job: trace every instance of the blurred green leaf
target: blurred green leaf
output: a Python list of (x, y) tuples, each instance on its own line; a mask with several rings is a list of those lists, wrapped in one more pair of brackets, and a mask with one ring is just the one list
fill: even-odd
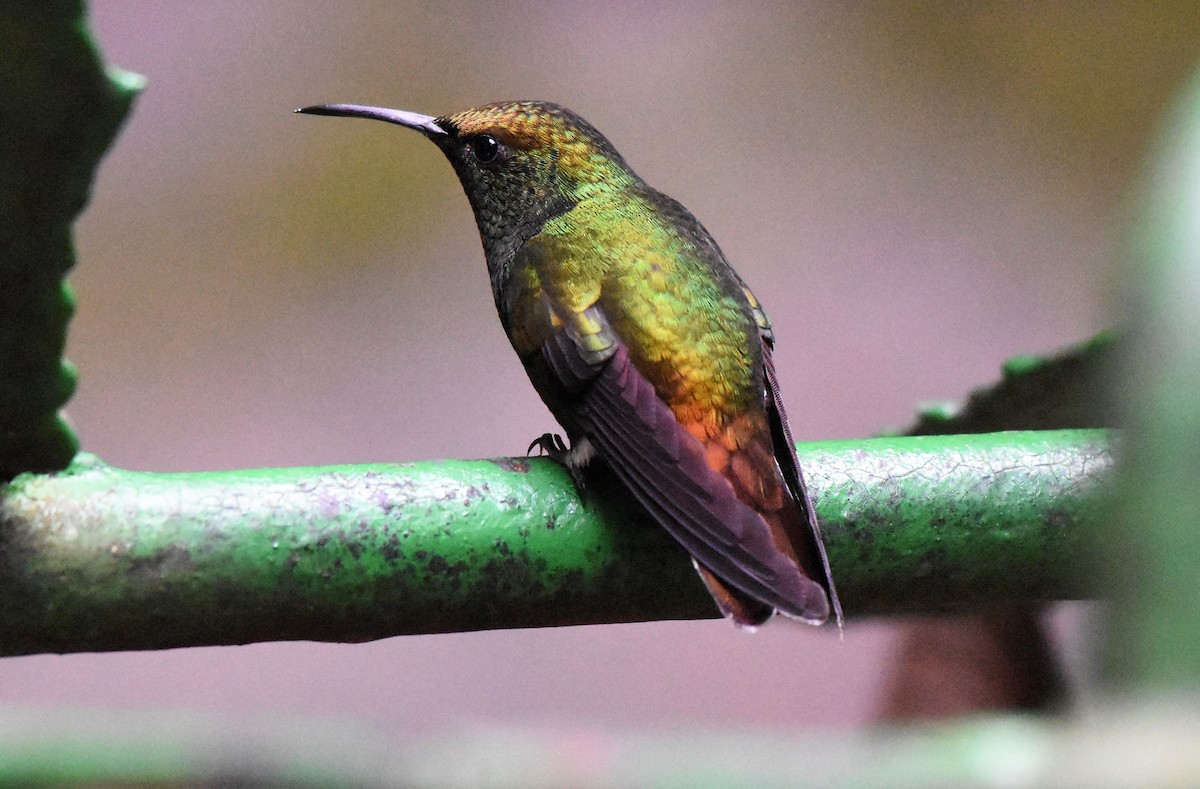
[(87, 202), (95, 168), (116, 133), (142, 83), (141, 77), (104, 66), (84, 23), (82, 2), (6, 2), (0, 5), (0, 480), (24, 471), (50, 471), (65, 468), (79, 447), (75, 435), (58, 411), (75, 390), (75, 369), (61, 359), (74, 303), (64, 277), (74, 263), (71, 224)]

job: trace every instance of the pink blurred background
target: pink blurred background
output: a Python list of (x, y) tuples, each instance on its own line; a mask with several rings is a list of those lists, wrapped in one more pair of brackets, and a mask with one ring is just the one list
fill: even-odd
[[(437, 114), (499, 99), (544, 98), (568, 105), (598, 125), (647, 181), (684, 202), (710, 229), (776, 322), (782, 383), (798, 440), (857, 437), (906, 424), (921, 401), (957, 398), (997, 377), (1003, 359), (1081, 340), (1105, 326), (1126, 203), (1156, 121), (1200, 50), (1200, 13), (1192, 3), (1007, 5), (778, 3), (154, 3), (94, 2), (90, 16), (100, 45), (113, 63), (148, 76), (149, 85), (99, 174), (92, 204), (78, 226), (77, 310), (68, 351), (82, 378), (69, 412), (87, 448), (118, 466), (165, 471), (508, 455), (552, 425), (497, 325), (470, 209), (448, 165), (419, 136), (379, 124), (293, 116), (292, 108), (325, 100), (373, 103)], [(0, 660), (0, 702), (132, 709), (196, 709), (354, 718), (395, 735), (470, 724), (661, 726), (859, 725), (871, 719), (897, 623), (853, 621), (844, 636), (778, 622), (751, 638), (719, 620), (412, 637), (354, 646), (299, 643), (109, 655), (45, 656)], [(1080, 649), (1069, 609), (1057, 616), (1069, 650)]]

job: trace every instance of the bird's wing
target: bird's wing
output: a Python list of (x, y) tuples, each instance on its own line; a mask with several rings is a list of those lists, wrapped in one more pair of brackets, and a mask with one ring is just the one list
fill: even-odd
[(568, 323), (550, 331), (539, 351), (547, 369), (570, 403), (571, 416), (615, 473), (656, 520), (708, 571), (735, 589), (788, 614), (814, 623), (826, 620), (829, 611), (825, 590), (802, 572), (788, 552), (782, 551), (765, 518), (740, 499), (730, 481), (707, 463), (705, 446), (682, 426), (648, 380), (631, 361), (626, 346), (612, 330), (599, 305), (592, 306), (583, 330)]
[(836, 623), (841, 627), (843, 620), (841, 605), (833, 579), (815, 511), (796, 452), (796, 446), (791, 434), (773, 361), (775, 338), (772, 325), (756, 296), (734, 271), (730, 270), (745, 296), (755, 318), (761, 342), (765, 389), (764, 398), (776, 460), (791, 498), (796, 502), (802, 521), (798, 528), (791, 529), (793, 543), (797, 545), (798, 560), (808, 575), (823, 580), (829, 596)]
[[(763, 333), (763, 363), (765, 375), (767, 409), (776, 459), (792, 498), (797, 504), (805, 522), (800, 534), (793, 535), (793, 540), (800, 543), (797, 553), (806, 572), (812, 577), (823, 578), (836, 623), (841, 627), (843, 620), (843, 614), (812, 500), (796, 454), (796, 445), (791, 435), (773, 361), (773, 337)], [(756, 301), (752, 301), (757, 311), (761, 312)], [(808, 566), (815, 562), (819, 567)], [(770, 323), (765, 326), (770, 331)]]
[[(577, 276), (568, 294), (543, 273), (550, 261), (561, 261), (564, 250), (554, 248), (552, 238), (525, 244), (514, 266), (514, 275), (500, 305), (510, 337), (540, 394), (570, 434), (586, 436), (643, 507), (705, 568), (701, 577), (725, 582), (709, 586), (722, 609), (745, 624), (758, 624), (770, 613), (730, 592), (728, 587), (791, 616), (818, 624), (829, 616), (829, 601), (822, 586), (804, 574), (788, 541), (795, 538), (780, 525), (780, 514), (791, 516), (793, 508), (783, 508), (773, 444), (765, 417), (752, 446), (725, 453), (722, 463), (710, 463), (713, 450), (685, 428), (631, 359), (629, 350), (600, 304), (600, 283)], [(747, 503), (765, 495), (776, 500), (767, 519)]]

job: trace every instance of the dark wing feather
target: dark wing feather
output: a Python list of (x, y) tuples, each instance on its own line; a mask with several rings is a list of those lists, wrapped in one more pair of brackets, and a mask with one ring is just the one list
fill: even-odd
[[(828, 599), (820, 585), (804, 575), (788, 556), (778, 550), (765, 519), (739, 499), (728, 480), (708, 466), (701, 443), (679, 424), (673, 412), (658, 396), (652, 384), (631, 364), (626, 347), (615, 339), (611, 356), (603, 361), (588, 361), (563, 331), (542, 346), (543, 357), (559, 384), (570, 391), (571, 415), (625, 485), (658, 522), (703, 566), (731, 587), (792, 616), (818, 623), (828, 617)], [(584, 387), (581, 382), (589, 368), (593, 379)]]
[(770, 619), (775, 612), (774, 607), (750, 597), (731, 587), (694, 559), (693, 565), (706, 586), (722, 614), (733, 621), (740, 628), (752, 631)]
[[(763, 362), (767, 387), (768, 403), (768, 417), (770, 421), (776, 458), (792, 497), (801, 510), (807, 523), (807, 534), (791, 535), (794, 543), (808, 547), (807, 551), (798, 550), (798, 555), (805, 570), (813, 577), (823, 577), (836, 622), (840, 628), (843, 621), (843, 615), (814, 508), (796, 453), (796, 445), (791, 435), (773, 362), (773, 344), (768, 336), (763, 336)], [(816, 557), (819, 567), (812, 567), (812, 557)]]

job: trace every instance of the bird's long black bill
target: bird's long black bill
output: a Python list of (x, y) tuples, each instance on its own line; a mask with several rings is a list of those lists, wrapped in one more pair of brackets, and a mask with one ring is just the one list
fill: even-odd
[(417, 130), (428, 136), (444, 136), (447, 132), (437, 125), (435, 117), (401, 110), (350, 104), (325, 104), (309, 106), (295, 110), (297, 113), (328, 116), (357, 117), (379, 120)]

